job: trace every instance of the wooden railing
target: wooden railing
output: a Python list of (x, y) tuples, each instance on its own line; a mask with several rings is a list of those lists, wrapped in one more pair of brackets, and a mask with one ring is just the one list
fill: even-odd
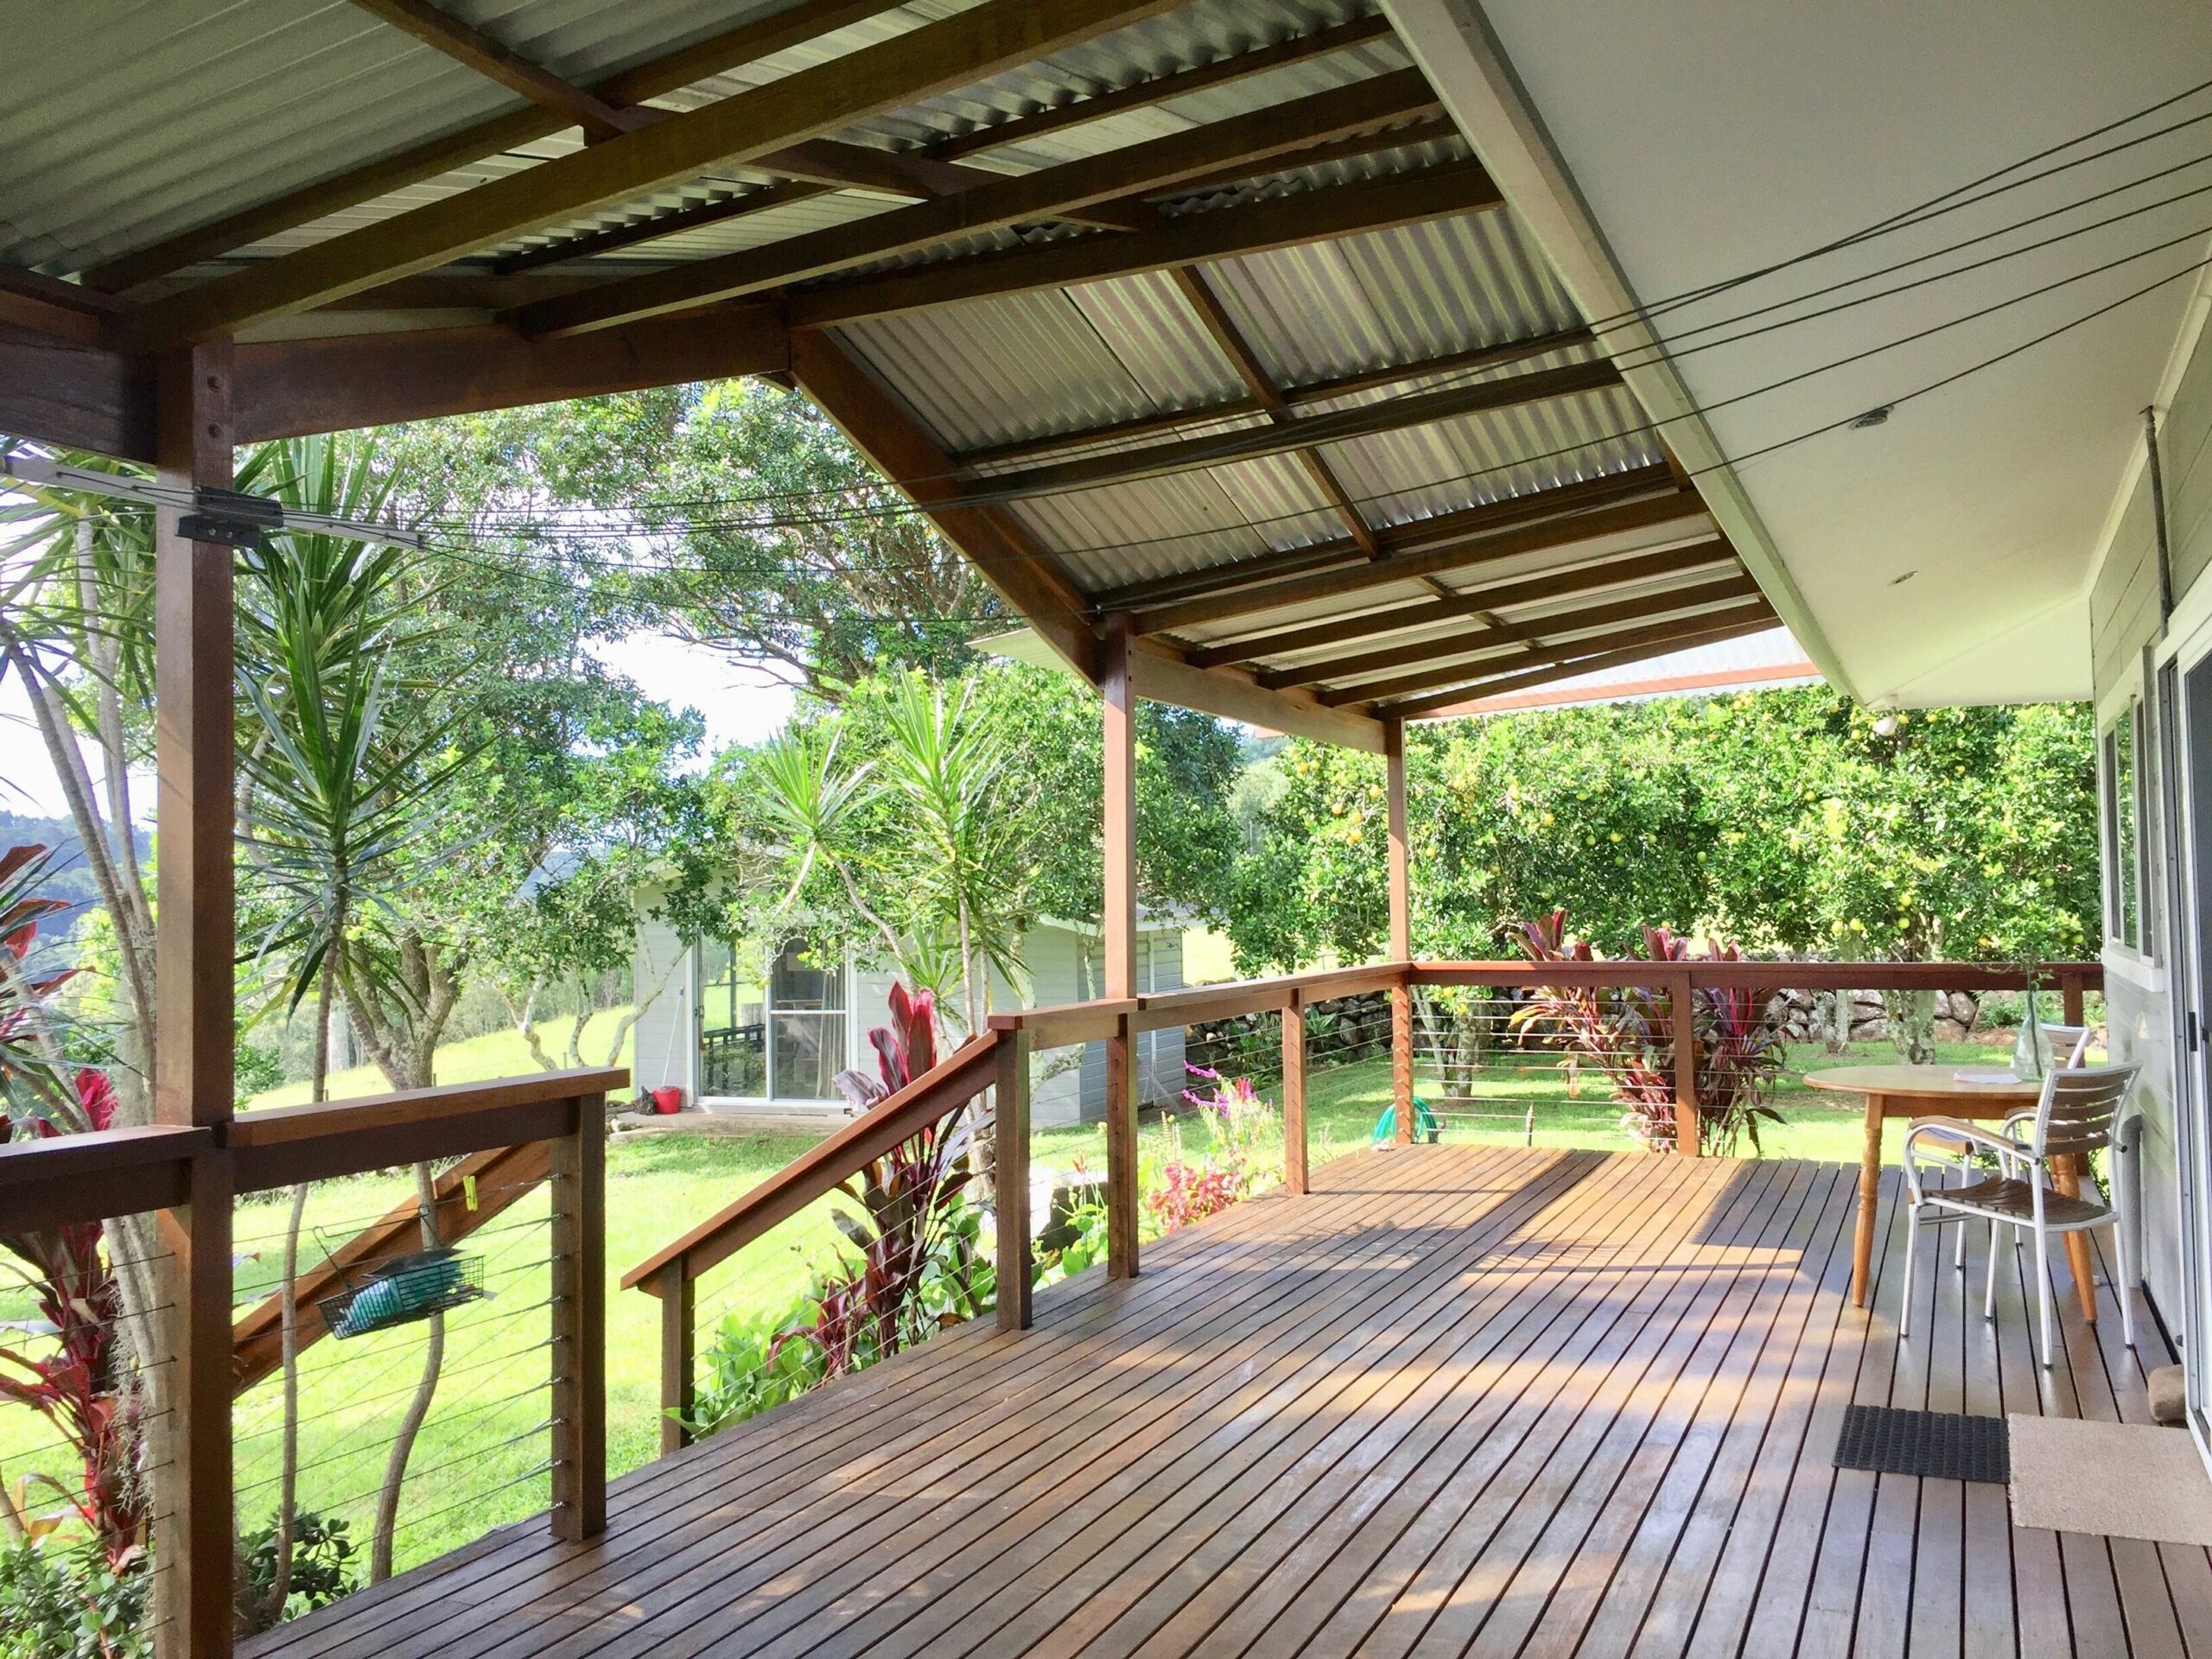
[[(202, 1194), (233, 1195), (460, 1157), (437, 1185), (440, 1218), (456, 1236), (490, 1217), (449, 1204), (473, 1174), (489, 1189), (495, 1173), (501, 1207), (549, 1177), (564, 1189), (554, 1208), (551, 1240), (551, 1527), (562, 1538), (583, 1539), (604, 1529), (606, 1484), (604, 1149), (607, 1096), (627, 1087), (626, 1070), (568, 1071), (257, 1112), (202, 1127), (151, 1126), (0, 1145), (0, 1232), (183, 1210)], [(278, 1312), (264, 1302), (232, 1325), (228, 1249), (220, 1263), (176, 1264), (177, 1306), (162, 1321), (175, 1373), (211, 1381), (177, 1427), (183, 1454), (168, 1475), (181, 1485), (160, 1502), (196, 1540), (204, 1529), (227, 1559), (235, 1536), (228, 1414), (206, 1402), (239, 1392), (273, 1366)], [(416, 1247), (416, 1206), (407, 1203), (334, 1252), (334, 1262), (302, 1277), (298, 1294), (303, 1341), (322, 1332), (311, 1297), (342, 1284), (339, 1269), (359, 1271)], [(215, 1234), (198, 1224), (165, 1231), (199, 1243)], [(156, 1551), (190, 1548), (170, 1540)]]
[[(639, 1288), (662, 1300), (661, 1445), (664, 1452), (679, 1448), (689, 1440), (684, 1424), (693, 1410), (697, 1281), (703, 1274), (858, 1173), (866, 1164), (963, 1107), (1000, 1081), (1001, 1033), (988, 1030), (922, 1076), (851, 1121), (817, 1146), (625, 1274), (623, 1288)], [(995, 1173), (1001, 1261), (1027, 1260), (1027, 1122), (1007, 1106), (1026, 1097), (1026, 1088), (1014, 1087), (1000, 1100)], [(1010, 1306), (1002, 1294), (1007, 1275), (1001, 1272), (1001, 1320), (1026, 1319), (1026, 1274), (1020, 1295)]]
[[(1414, 1137), (1412, 996), (1420, 987), (1638, 988), (1655, 993), (1669, 1020), (1706, 988), (1758, 991), (2024, 991), (2028, 976), (2017, 964), (1705, 961), (1567, 963), (1498, 961), (1391, 963), (1003, 1012), (989, 1016), (988, 1029), (935, 1068), (626, 1273), (620, 1282), (661, 1299), (663, 1449), (683, 1446), (696, 1401), (697, 1288), (701, 1275), (855, 1175), (865, 1164), (991, 1091), (999, 1326), (1010, 1331), (1029, 1325), (1032, 1256), (1029, 1176), (1031, 1059), (1037, 1052), (1094, 1042), (1127, 1045), (1141, 1033), (1260, 1013), (1281, 1012), (1284, 1187), (1294, 1195), (1308, 1191), (1310, 1148), (1306, 1107), (1307, 1009), (1329, 1000), (1389, 991), (1394, 1003), (1392, 1084), (1396, 1141), (1408, 1145)], [(1677, 1147), (1694, 1156), (1699, 1147), (1697, 1047), (1694, 1042), (1674, 1045)], [(1109, 1134), (1106, 1202), (1112, 1231), (1135, 1237), (1138, 1195), (1134, 1154), (1119, 1154)], [(2037, 983), (2058, 988), (2064, 1020), (2080, 1024), (2084, 995), (2103, 986), (2100, 963), (2068, 962), (2039, 968)], [(1107, 1113), (1133, 1109), (1133, 1103), (1109, 1101)]]

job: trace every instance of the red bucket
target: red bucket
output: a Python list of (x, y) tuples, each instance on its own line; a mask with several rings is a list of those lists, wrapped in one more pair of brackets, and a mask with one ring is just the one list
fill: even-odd
[(651, 1090), (656, 1111), (661, 1115), (673, 1115), (681, 1111), (683, 1102), (683, 1091), (679, 1086), (661, 1086)]

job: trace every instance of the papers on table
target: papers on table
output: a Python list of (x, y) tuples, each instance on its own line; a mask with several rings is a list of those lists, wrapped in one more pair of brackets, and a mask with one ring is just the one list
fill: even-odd
[(2018, 1084), (2022, 1081), (2013, 1071), (1980, 1071), (1961, 1070), (1955, 1073), (1955, 1080), (1964, 1084), (1990, 1086), (2010, 1086)]

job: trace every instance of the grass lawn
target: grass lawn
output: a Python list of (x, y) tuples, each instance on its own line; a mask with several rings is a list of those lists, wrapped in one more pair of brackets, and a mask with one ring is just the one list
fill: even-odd
[[(443, 1380), (411, 1463), (397, 1547), (400, 1566), (423, 1560), (546, 1505), (548, 1196), (533, 1192), (473, 1238), (492, 1297), (449, 1314)], [(419, 1324), (312, 1347), (302, 1358), (302, 1504), (347, 1519), (365, 1549), (386, 1452), (421, 1370), (428, 1326)], [(607, 1256), (613, 1278), (805, 1149), (803, 1139), (661, 1136), (618, 1141), (609, 1151)], [(716, 1318), (774, 1319), (793, 1306), (836, 1240), (824, 1205), (816, 1205), (710, 1274), (701, 1287), (702, 1350)], [(1548, 1062), (1513, 1071), (1498, 1068), (1476, 1087), (1502, 1116), (1447, 1125), (1447, 1140), (1520, 1144), (1523, 1103), (1535, 1101), (1536, 1145), (1630, 1150), (1612, 1102), (1569, 1096), (1564, 1080)], [(658, 1303), (641, 1293), (609, 1287), (610, 1462), (620, 1472), (648, 1460), (658, 1448)], [(1309, 1122), (1314, 1162), (1363, 1148), (1390, 1090), (1386, 1057), (1315, 1072), (1309, 1081)], [(1767, 1154), (1854, 1162), (1860, 1143), (1856, 1101), (1787, 1086), (1778, 1103), (1789, 1122), (1765, 1135)], [(309, 1262), (412, 1192), (410, 1180), (390, 1174), (321, 1184), (311, 1194), (301, 1254)], [(241, 1516), (253, 1527), (273, 1511), (281, 1391), (272, 1377), (238, 1402), (237, 1469)], [(280, 1270), (286, 1197), (270, 1193), (241, 1205), (236, 1226), (240, 1308), (267, 1292)], [(35, 1470), (70, 1479), (69, 1459), (40, 1419), (16, 1407), (0, 1411), (0, 1466), (11, 1485)], [(1039, 1132), (1033, 1156), (1048, 1166), (1103, 1172), (1103, 1130), (1090, 1127)], [(1813, 1045), (1790, 1052), (1793, 1070), (1895, 1059), (1886, 1045), (1863, 1045), (1836, 1057)], [(489, 1071), (525, 1069), (493, 1047), (505, 1036), (441, 1071), (458, 1079), (480, 1058)], [(1148, 1160), (1170, 1157), (1179, 1129), (1147, 1120), (1141, 1137)], [(2001, 1063), (2002, 1048), (1961, 1044), (1941, 1051), (1943, 1063)], [(29, 1315), (26, 1298), (0, 1294), (0, 1319)], [(1187, 1157), (1203, 1155), (1203, 1130), (1183, 1127)], [(52, 1508), (51, 1493), (33, 1493), (35, 1509)], [(1280, 1168), (1279, 1141), (1266, 1160)]]
[[(435, 1082), (442, 1084), (475, 1082), (533, 1074), (541, 1069), (518, 1032), (502, 1030), (440, 1046), (435, 1056)], [(373, 1065), (363, 1065), (332, 1073), (328, 1096), (334, 1100), (364, 1097), (390, 1092), (390, 1084)], [(607, 1034), (631, 1010), (627, 1005), (594, 1013), (588, 1022), (582, 1047), (587, 1054), (603, 1052)], [(309, 1098), (309, 1084), (303, 1080), (278, 1086), (251, 1098), (247, 1109), (305, 1103)], [(557, 1057), (564, 1052), (574, 1020), (566, 1018), (537, 1022), (535, 1028), (548, 1052)], [(632, 1033), (626, 1033), (614, 1065), (630, 1066), (633, 1051)]]

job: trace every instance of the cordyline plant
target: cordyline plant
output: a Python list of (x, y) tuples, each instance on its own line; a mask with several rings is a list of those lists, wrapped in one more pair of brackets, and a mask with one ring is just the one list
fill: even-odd
[[(111, 1570), (130, 1567), (143, 1549), (149, 1515), (140, 1456), (138, 1400), (118, 1332), (122, 1306), (121, 1290), (102, 1250), (103, 1227), (94, 1222), (0, 1233), (0, 1244), (22, 1264), (18, 1273), (35, 1300), (41, 1324), (33, 1330), (52, 1338), (52, 1351), (0, 1344), (0, 1398), (25, 1406), (47, 1419), (67, 1441), (81, 1464), (80, 1488), (75, 1492), (46, 1477), (99, 1541)], [(112, 1122), (118, 1100), (105, 1074), (86, 1067), (74, 1076), (77, 1107), (87, 1128), (103, 1131)], [(45, 1116), (0, 1119), (0, 1140), (56, 1138), (68, 1132)]]
[[(1510, 1019), (1514, 1028), (1548, 1038), (1568, 1050), (1560, 1065), (1576, 1094), (1586, 1072), (1604, 1077), (1627, 1109), (1622, 1126), (1649, 1146), (1664, 1150), (1675, 1147), (1675, 1029), (1663, 998), (1647, 987), (1541, 987)], [(1692, 994), (1692, 1032), (1697, 1052), (1700, 1151), (1730, 1154), (1745, 1139), (1758, 1151), (1760, 1122), (1783, 1121), (1767, 1103), (1783, 1069), (1783, 1039), (1759, 998), (1751, 991), (1701, 986)], [(1531, 961), (1587, 963), (1602, 960), (1586, 941), (1568, 937), (1564, 907), (1516, 925), (1518, 942)], [(1669, 928), (1645, 926), (1643, 959), (1654, 962), (1745, 961), (1738, 946), (1720, 943), (1701, 954)]]
[[(837, 1189), (857, 1204), (866, 1219), (833, 1211), (834, 1223), (861, 1251), (860, 1262), (821, 1286), (818, 1316), (807, 1333), (820, 1344), (833, 1376), (899, 1351), (939, 1325), (972, 1318), (989, 1304), (990, 1278), (976, 1247), (979, 1227), (964, 1195), (974, 1177), (975, 1125), (964, 1103), (867, 1164)], [(894, 985), (888, 998), (893, 1021), (868, 1033), (878, 1056), (880, 1080), (850, 1070), (838, 1075), (837, 1086), (863, 1108), (879, 1103), (931, 1070), (936, 1063), (934, 998), (927, 990), (910, 996), (903, 986)]]

